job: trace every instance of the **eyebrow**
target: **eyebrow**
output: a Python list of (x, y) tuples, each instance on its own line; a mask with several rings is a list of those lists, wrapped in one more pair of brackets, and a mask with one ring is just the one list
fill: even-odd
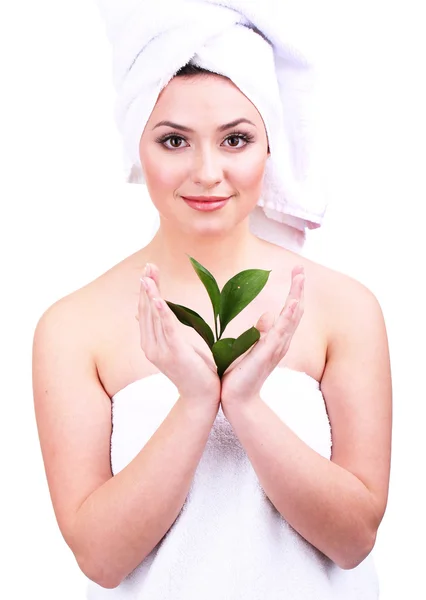
[[(163, 120), (156, 124), (153, 129), (162, 126), (168, 126), (172, 128), (181, 130), (187, 132), (193, 133), (194, 130), (186, 126), (175, 123), (167, 120)], [(256, 127), (254, 123), (247, 119), (243, 118), (240, 118), (233, 121), (220, 126), (217, 129), (218, 132), (222, 132), (228, 129), (235, 127), (241, 123), (247, 123), (252, 125)]]

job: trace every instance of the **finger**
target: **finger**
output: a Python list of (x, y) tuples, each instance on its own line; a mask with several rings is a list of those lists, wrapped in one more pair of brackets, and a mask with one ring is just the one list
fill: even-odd
[(298, 273), (293, 282), (292, 288), (288, 296), (285, 304), (281, 312), (275, 325), (275, 328), (280, 336), (287, 332), (289, 333), (294, 331), (299, 323), (304, 310), (304, 275)]
[(302, 265), (296, 265), (292, 270), (292, 275), (293, 277), (299, 274), (304, 274), (304, 266)]
[(179, 335), (178, 326), (179, 321), (164, 299), (161, 299), (162, 309), (161, 308), (162, 320), (162, 324), (165, 346), (172, 355), (183, 354), (185, 344)]
[(146, 351), (148, 342), (152, 339), (153, 334), (152, 327), (150, 311), (149, 300), (146, 289), (146, 283), (143, 277), (141, 277), (139, 302), (138, 308), (139, 314), (140, 336), (142, 348)]
[(299, 304), (299, 298), (288, 298), (285, 305), (282, 310), (275, 324), (275, 328), (280, 334), (288, 329), (290, 324), (292, 323), (295, 318)]
[(297, 300), (296, 310), (292, 310), (290, 305), (290, 313), (292, 313), (294, 317), (298, 317), (297, 316), (301, 309), (303, 310), (304, 300), (304, 292), (305, 276), (302, 274), (298, 274), (294, 281), (291, 292), (289, 295), (289, 303), (292, 304), (293, 300)]
[(278, 318), (277, 323), (279, 323), (281, 317), (287, 318), (291, 318), (294, 313), (294, 306), (295, 308), (294, 300), (300, 300), (301, 286), (303, 286), (304, 278), (304, 272), (302, 266), (295, 266), (292, 271), (292, 279), (289, 293), (286, 299), (286, 301), (282, 309)]
[(294, 301), (298, 301), (300, 303), (305, 278), (304, 274), (298, 271), (299, 267), (295, 267), (293, 270), (291, 287), (285, 303), (280, 313), (278, 321), (282, 316), (285, 318), (289, 318), (293, 316), (295, 307), (297, 306)]
[(300, 265), (293, 268), (292, 273), (292, 279), (290, 291), (289, 295), (291, 299), (300, 297), (301, 287), (303, 282), (305, 278), (304, 271), (304, 267)]
[(154, 280), (156, 287), (161, 296), (159, 269), (154, 263), (146, 263), (146, 276)]
[(171, 310), (164, 299), (162, 299), (162, 324), (166, 342), (169, 346), (176, 341), (176, 322), (177, 318)]
[(301, 310), (303, 314), (304, 308), (305, 288), (305, 279), (304, 275), (302, 279), (301, 277), (299, 284), (300, 286), (299, 305), (299, 313)]
[(156, 306), (156, 301), (152, 298), (161, 298), (160, 282), (159, 277), (159, 268), (153, 263), (147, 262), (145, 268), (146, 277), (148, 284), (150, 280), (153, 285), (149, 287), (152, 290), (151, 307), (155, 307), (156, 313), (160, 320), (154, 319), (154, 326), (157, 337), (157, 343), (162, 344), (166, 344), (166, 339), (163, 327), (163, 314), (164, 310), (160, 310), (165, 308), (164, 303), (160, 302), (158, 306)]
[(153, 279), (149, 278), (145, 278), (147, 285), (147, 298), (148, 296), (151, 312), (151, 324), (154, 337), (153, 339), (156, 345), (164, 349), (164, 346), (166, 342), (163, 330), (162, 321), (162, 316), (159, 309), (156, 304), (159, 297), (159, 293), (157, 288)]
[(274, 324), (275, 319), (273, 313), (269, 311), (268, 311), (261, 315), (256, 325), (256, 327), (262, 335), (266, 334), (272, 327)]

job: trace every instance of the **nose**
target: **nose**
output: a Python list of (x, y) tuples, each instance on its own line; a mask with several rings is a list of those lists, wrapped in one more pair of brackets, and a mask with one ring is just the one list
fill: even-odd
[(220, 157), (210, 148), (200, 149), (200, 150), (194, 154), (192, 170), (192, 181), (196, 184), (200, 185), (206, 188), (210, 188), (220, 183), (223, 178), (223, 170)]

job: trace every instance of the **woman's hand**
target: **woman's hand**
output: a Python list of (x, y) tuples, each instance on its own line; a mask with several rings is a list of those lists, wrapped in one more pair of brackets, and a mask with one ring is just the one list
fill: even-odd
[(274, 316), (269, 311), (263, 314), (256, 325), (261, 334), (259, 339), (246, 354), (232, 363), (222, 376), (221, 397), (222, 406), (225, 408), (247, 402), (260, 396), (260, 391), (266, 379), (287, 353), (294, 333), (302, 317), (304, 309), (303, 305), (304, 295), (304, 271), (302, 266), (298, 266), (292, 269), (292, 282), (290, 291), (285, 304), (278, 318), (274, 321)]
[[(141, 277), (141, 283), (137, 319), (139, 319), (141, 347), (148, 359), (173, 382), (182, 397), (196, 406), (207, 406), (219, 408), (221, 384), (211, 352), (206, 348), (205, 352), (199, 350), (185, 340), (181, 330), (181, 324), (164, 300), (160, 297), (159, 268), (150, 262), (149, 267), (149, 276)], [(146, 290), (143, 282), (146, 282)]]

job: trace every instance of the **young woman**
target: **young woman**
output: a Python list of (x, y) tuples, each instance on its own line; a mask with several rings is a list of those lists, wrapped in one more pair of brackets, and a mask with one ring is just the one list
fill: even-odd
[[(160, 228), (150, 243), (85, 286), (55, 303), (42, 315), (34, 335), (33, 378), (37, 423), (50, 492), (58, 524), (82, 571), (91, 579), (88, 598), (223, 598), (362, 599), (378, 597), (370, 555), (387, 502), (391, 443), (391, 378), (386, 331), (381, 309), (374, 295), (359, 282), (251, 234), (248, 217), (258, 203), (269, 153), (266, 129), (257, 109), (230, 79), (187, 66), (162, 90), (141, 136), (139, 152), (149, 194), (160, 215)], [(219, 379), (211, 354), (199, 334), (179, 322), (164, 300), (188, 306), (209, 321), (212, 305), (187, 256), (193, 256), (215, 276), (220, 288), (235, 274), (249, 268), (272, 270), (265, 289), (227, 326), (226, 337), (236, 337), (255, 323), (261, 339)], [(194, 197), (227, 199), (216, 210), (201, 210)]]

